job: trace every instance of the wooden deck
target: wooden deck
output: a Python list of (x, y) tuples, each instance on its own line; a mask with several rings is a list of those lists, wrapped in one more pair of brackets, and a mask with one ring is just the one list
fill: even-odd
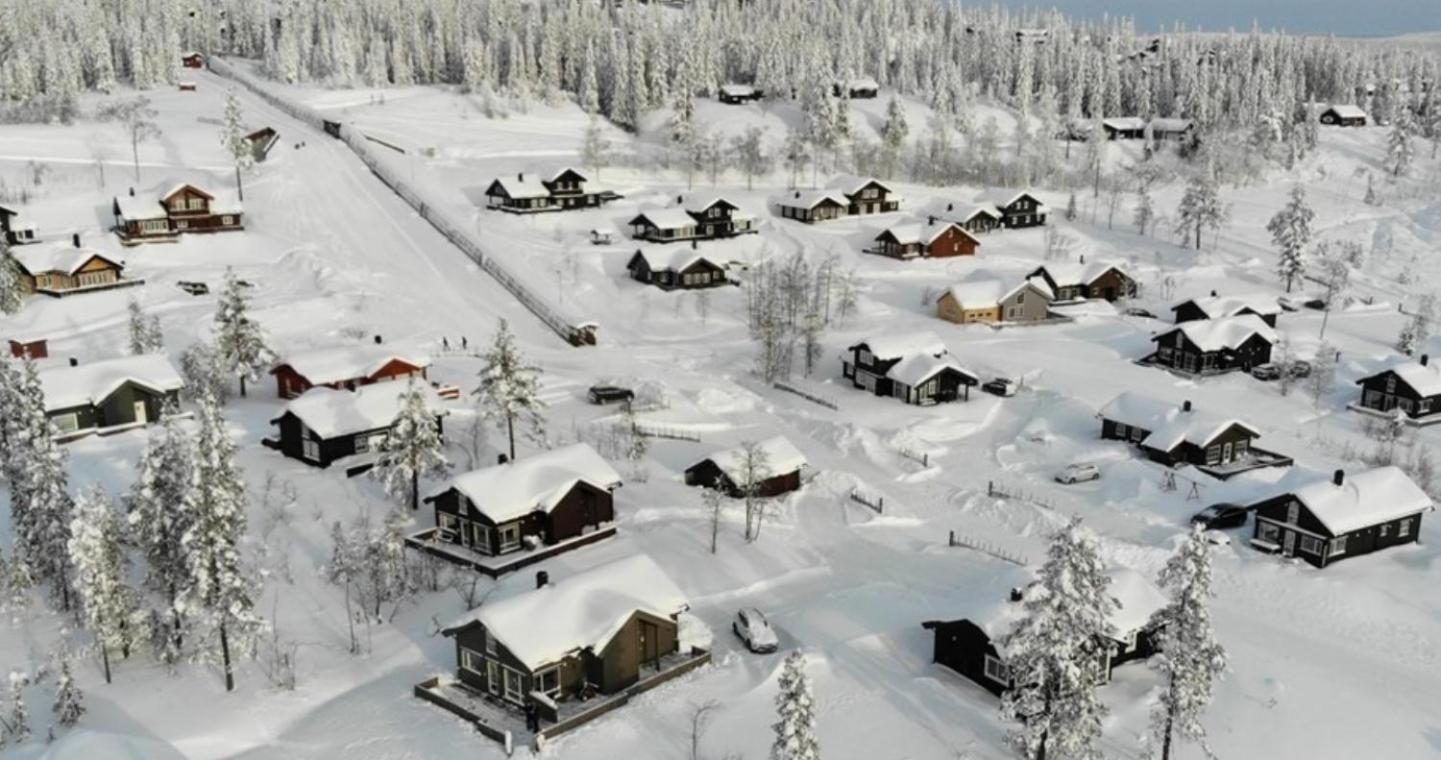
[(459, 545), (436, 538), (439, 528), (432, 527), (407, 536), (406, 543), (409, 548), (444, 559), (455, 564), (471, 568), (484, 575), (495, 578), (575, 549), (611, 538), (618, 532), (614, 525), (607, 525), (590, 532), (551, 545), (539, 547), (533, 550), (490, 556), (481, 554)]

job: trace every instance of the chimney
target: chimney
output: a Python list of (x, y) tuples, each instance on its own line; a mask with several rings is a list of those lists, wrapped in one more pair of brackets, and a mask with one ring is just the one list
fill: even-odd
[(78, 359), (74, 357), (70, 357), (68, 361), (70, 367), (78, 367), (79, 364)]
[(541, 570), (543, 571), (537, 571), (535, 578), (536, 588), (538, 589), (546, 587), (549, 583), (549, 576), (547, 571)]
[(130, 197), (134, 197), (135, 196), (135, 192), (133, 187), (128, 188), (128, 193)]
[(1335, 486), (1339, 487), (1343, 485), (1344, 481), (1344, 470), (1336, 469), (1333, 475), (1333, 482)]
[(503, 465), (508, 463), (509, 459), (507, 455), (502, 453), (497, 456), (497, 465)]
[(1082, 254), (1079, 257), (1079, 263), (1081, 264), (1085, 264), (1085, 256), (1086, 255)]
[(946, 210), (949, 212), (954, 210), (954, 204), (952, 203), (947, 203)]
[(1193, 406), (1191, 400), (1184, 400), (1182, 407), (1182, 411), (1188, 413), (1192, 411)]
[(1010, 591), (1009, 596), (1009, 600), (1014, 603), (1022, 601), (1023, 597), (1023, 590), (1019, 587), (1013, 587)]
[(798, 199), (801, 197), (801, 193), (799, 190), (795, 191), (794, 198)]
[(1210, 291), (1210, 296), (1214, 298), (1218, 296), (1218, 292), (1214, 289)]
[(383, 344), (383, 337), (377, 333), (373, 338), (374, 344), (379, 345)]
[(698, 250), (698, 241), (692, 238), (691, 242), (691, 246), (690, 246), (692, 250)]
[(1422, 354), (1419, 361), (1420, 365), (1424, 367), (1429, 365), (1429, 355), (1425, 354)]
[(932, 215), (933, 216), (928, 216), (928, 220), (927, 225), (932, 226), (936, 224), (936, 217)]
[(681, 195), (677, 195), (676, 200), (677, 205), (679, 205), (683, 204), (683, 196)]
[(73, 233), (72, 238), (73, 245), (76, 249), (81, 248), (81, 241), (79, 233)]
[(523, 183), (524, 181), (524, 174), (522, 173), (518, 173), (517, 176), (517, 182), (519, 183)]

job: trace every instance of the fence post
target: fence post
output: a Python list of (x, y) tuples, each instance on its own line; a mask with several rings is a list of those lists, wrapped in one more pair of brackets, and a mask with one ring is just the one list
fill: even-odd
[(994, 498), (995, 494), (993, 481), (988, 480), (987, 487), (987, 493), (988, 497)]
[(955, 540), (955, 531), (951, 529), (948, 533), (948, 546), (953, 547), (956, 545)]
[(878, 498), (877, 509), (878, 514), (882, 513), (884, 509), (884, 496)]

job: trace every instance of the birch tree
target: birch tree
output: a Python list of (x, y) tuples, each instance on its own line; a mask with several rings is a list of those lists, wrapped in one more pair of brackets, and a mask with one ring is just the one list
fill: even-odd
[(764, 483), (771, 475), (771, 469), (767, 452), (760, 443), (753, 441), (745, 441), (739, 446), (737, 466), (740, 482), (735, 484), (740, 489), (745, 505), (745, 537), (748, 542), (754, 542), (759, 536), (763, 519), (764, 501), (761, 496), (761, 490)]
[(245, 287), (235, 275), (232, 269), (227, 268), (224, 280), (224, 289), (215, 316), (215, 347), (217, 360), (227, 373), (238, 376), (241, 397), (246, 396), (246, 380), (257, 381), (275, 360), (275, 355), (266, 343), (262, 329), (249, 315), (249, 299)]
[(1312, 224), (1315, 214), (1306, 201), (1305, 190), (1297, 184), (1291, 191), (1288, 202), (1268, 223), (1267, 230), (1271, 233), (1272, 241), (1278, 252), (1278, 274), (1286, 286), (1286, 291), (1290, 293), (1296, 280), (1301, 278), (1305, 271), (1305, 251), (1312, 238)]
[(746, 178), (747, 190), (752, 190), (754, 178), (770, 173), (773, 158), (765, 150), (764, 141), (765, 129), (752, 125), (742, 133), (732, 137), (732, 148), (737, 164)]
[(515, 460), (515, 427), (518, 419), (535, 441), (543, 440), (545, 433), (542, 411), (546, 405), (540, 397), (540, 369), (528, 363), (519, 350), (506, 320), (501, 319), (492, 344), (482, 356), (485, 366), (479, 373), (480, 385), (471, 393), (478, 398), (479, 413), (499, 426), (503, 423), (508, 439), (510, 460)]
[(76, 502), (68, 548), (70, 561), (75, 570), (75, 585), (86, 627), (94, 634), (101, 656), (106, 683), (112, 683), (110, 651), (118, 649), (124, 657), (128, 655), (133, 635), (132, 619), (137, 608), (134, 591), (129, 585), (129, 561), (122, 544), (122, 528), (109, 496), (97, 487), (85, 491)]
[(1193, 742), (1205, 740), (1205, 730), (1200, 719), (1212, 699), (1214, 682), (1224, 673), (1227, 665), (1226, 652), (1216, 640), (1210, 614), (1210, 600), (1213, 595), (1210, 544), (1201, 526), (1194, 526), (1190, 534), (1160, 573), (1159, 586), (1170, 595), (1170, 603), (1152, 616), (1159, 654), (1151, 659), (1151, 666), (1161, 674), (1164, 683), (1160, 698), (1151, 715), (1152, 731), (1161, 743), (1161, 760), (1170, 760), (1174, 736)]
[(419, 481), (422, 476), (442, 474), (450, 469), (451, 464), (444, 452), (444, 442), (436, 409), (432, 408), (425, 388), (412, 377), (401, 398), (401, 408), (381, 444), (378, 464), (372, 471), (373, 476), (381, 480), (387, 493), (393, 498), (409, 501), (412, 510), (417, 510), (419, 502)]
[(232, 90), (227, 95), (221, 137), (221, 146), (231, 158), (234, 166), (238, 197), (243, 202), (243, 172), (254, 166), (254, 156), (250, 142), (246, 139), (240, 102)]
[(125, 130), (132, 147), (135, 182), (140, 182), (140, 171), (138, 155), (138, 149), (141, 144), (158, 138), (162, 133), (155, 121), (159, 111), (152, 107), (149, 98), (142, 96), (136, 98), (122, 101), (103, 107), (97, 115), (103, 121), (114, 121), (120, 123)]

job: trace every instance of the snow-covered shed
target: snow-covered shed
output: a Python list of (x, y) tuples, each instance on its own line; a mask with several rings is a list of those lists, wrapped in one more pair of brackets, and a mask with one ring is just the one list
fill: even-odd
[(1385, 466), (1350, 475), (1339, 469), (1329, 478), (1314, 475), (1289, 477), (1281, 482), (1282, 493), (1252, 505), (1256, 518), (1252, 545), (1263, 550), (1300, 558), (1317, 567), (1324, 567), (1338, 560), (1417, 542), (1423, 514), (1434, 509), (1433, 500), (1397, 466)]
[(35, 242), (37, 233), (37, 227), (26, 219), (17, 209), (0, 205), (0, 241), (12, 246)]
[(1366, 126), (1369, 121), (1369, 117), (1365, 110), (1356, 105), (1348, 104), (1332, 104), (1322, 111), (1319, 116), (1320, 123), (1331, 126), (1354, 127)]
[(145, 354), (84, 363), (72, 359), (69, 365), (51, 368), (39, 372), (46, 414), (57, 431), (63, 435), (125, 426), (150, 424), (161, 420), (167, 408), (179, 404), (179, 393), (184, 387), (184, 380), (169, 359), (161, 354)]
[(806, 458), (789, 440), (780, 435), (754, 444), (755, 457), (748, 456), (745, 444), (716, 452), (685, 470), (683, 479), (687, 485), (715, 488), (737, 498), (744, 496), (747, 483), (754, 479), (754, 495), (769, 497), (800, 489), (802, 482), (802, 472), (808, 465)]
[[(277, 438), (268, 443), (286, 456), (317, 466), (325, 467), (342, 458), (376, 453), (403, 408), (410, 382), (391, 382), (369, 385), (350, 391), (321, 386), (312, 388), (289, 402), (280, 416), (270, 421), (278, 430)], [(442, 429), (442, 418), (448, 413), (438, 394), (428, 383), (420, 382), (415, 385), (424, 399), (427, 410), (431, 411), (438, 430)]]

